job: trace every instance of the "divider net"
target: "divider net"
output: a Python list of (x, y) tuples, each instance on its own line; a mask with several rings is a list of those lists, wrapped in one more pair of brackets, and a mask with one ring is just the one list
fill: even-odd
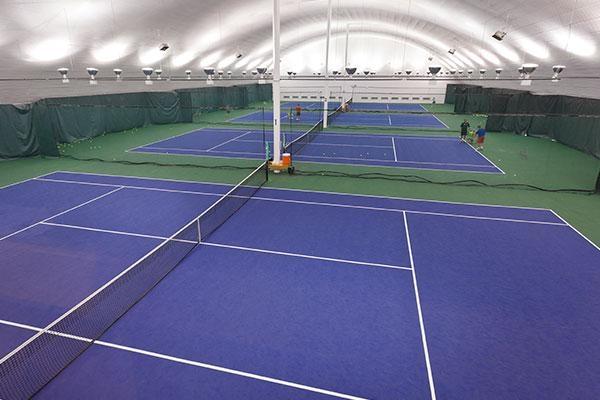
[(56, 320), (37, 332), (33, 336), (0, 360), (0, 400), (26, 399), (33, 396), (80, 355), (109, 329), (115, 322), (148, 293), (169, 273), (201, 242), (205, 240), (247, 202), (268, 180), (268, 163), (264, 162), (241, 182), (200, 215), (191, 221), (170, 237), (165, 239), (151, 251), (112, 279)]

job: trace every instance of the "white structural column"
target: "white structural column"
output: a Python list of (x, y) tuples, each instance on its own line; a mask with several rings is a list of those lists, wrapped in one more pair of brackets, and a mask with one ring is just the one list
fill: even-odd
[(280, 119), (281, 115), (280, 92), (280, 0), (273, 0), (273, 78), (272, 82), (273, 98), (273, 164), (281, 164), (281, 134)]
[(330, 95), (329, 88), (329, 60), (330, 44), (331, 30), (332, 8), (332, 0), (328, 0), (328, 9), (327, 26), (326, 43), (325, 66), (325, 79), (324, 102), (323, 127), (327, 129), (328, 123), (328, 103)]

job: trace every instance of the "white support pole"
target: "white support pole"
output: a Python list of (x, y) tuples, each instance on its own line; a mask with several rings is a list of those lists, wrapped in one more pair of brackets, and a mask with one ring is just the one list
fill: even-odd
[(280, 92), (280, 0), (273, 0), (273, 78), (272, 82), (273, 98), (273, 163), (277, 165), (281, 163), (281, 134), (280, 119), (281, 115)]
[(345, 44), (344, 63), (344, 68), (348, 66), (348, 56), (349, 44), (350, 28), (350, 24), (349, 22), (346, 26), (346, 33)]
[(332, 8), (332, 0), (328, 0), (328, 5), (327, 28), (326, 44), (325, 65), (325, 83), (324, 98), (323, 127), (326, 128), (328, 127), (328, 104), (330, 95), (329, 90), (329, 60), (330, 44), (331, 30)]

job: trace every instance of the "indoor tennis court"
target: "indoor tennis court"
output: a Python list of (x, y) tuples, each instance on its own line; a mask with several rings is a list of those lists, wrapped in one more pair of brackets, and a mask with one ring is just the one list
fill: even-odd
[(414, 400), (598, 399), (600, 391), (600, 94), (600, 6), (594, 1), (519, 2), (334, 0), (176, 1), (143, 4), (129, 0), (93, 1), (1, 2), (0, 142), (0, 400), (53, 399), (125, 400), (184, 399), (237, 400), (345, 399)]
[[(446, 372), (438, 377), (438, 396), (450, 397), (472, 391), (491, 396), (510, 396), (511, 389), (504, 383), (525, 378), (546, 387), (567, 370), (581, 368), (587, 355), (586, 345), (596, 337), (586, 324), (598, 324), (592, 316), (596, 289), (592, 277), (600, 259), (597, 249), (551, 210), (498, 207), (264, 188), (259, 190), (227, 223), (187, 256), (181, 264), (36, 396), (42, 398), (84, 397), (90, 390), (102, 397), (123, 396), (179, 395), (185, 396), (187, 384), (200, 388), (203, 395), (257, 398), (378, 398), (392, 392), (402, 397), (428, 398), (431, 364)], [(179, 227), (205, 210), (232, 187), (191, 182), (57, 172), (11, 186), (3, 196), (37, 212), (34, 218), (17, 213), (4, 228), (0, 253), (19, 258), (18, 268), (4, 269), (3, 291), (10, 295), (20, 281), (17, 306), (7, 298), (0, 307), (6, 320), (0, 327), (5, 344), (18, 344), (52, 325), (97, 287), (155, 247), (174, 240)], [(494, 235), (481, 248), (479, 260), (460, 262), (470, 258), (464, 248), (455, 245), (455, 235), (486, 235), (493, 229)], [(565, 284), (587, 298), (588, 310), (580, 309), (582, 323), (573, 325), (571, 313), (576, 301), (564, 301)], [(518, 285), (510, 290), (504, 285), (532, 280), (537, 282), (541, 291), (529, 294), (544, 302), (542, 306), (517, 302), (527, 296)], [(463, 380), (461, 371), (469, 365), (503, 357), (507, 345), (513, 354), (502, 366), (479, 369)], [(102, 314), (115, 305), (110, 300), (98, 301), (85, 327), (92, 330)], [(579, 338), (566, 341), (546, 335), (547, 330), (567, 325)], [(69, 332), (54, 345), (69, 349), (70, 341), (85, 341), (78, 331)], [(577, 387), (594, 384), (593, 374), (574, 374), (569, 377)], [(273, 239), (269, 227), (284, 219), (290, 227)], [(507, 313), (529, 323), (508, 327), (500, 316)], [(565, 259), (578, 264), (578, 275), (570, 275), (562, 266)], [(539, 365), (563, 364), (565, 370), (539, 369)], [(525, 358), (537, 367), (526, 370), (520, 368)], [(531, 263), (545, 266), (543, 271), (530, 270)], [(421, 313), (429, 315), (426, 332)], [(489, 315), (483, 320), (473, 320), (483, 312)], [(480, 269), (482, 259), (489, 268)]]
[[(433, 136), (403, 136), (328, 132), (318, 136), (295, 155), (295, 161), (306, 162), (395, 167), (399, 168), (445, 170), (484, 173), (505, 173), (474, 148), (456, 138)], [(260, 159), (264, 157), (265, 144), (272, 145), (272, 140), (266, 140), (272, 135), (272, 131), (266, 132), (255, 130), (233, 129), (216, 129), (212, 128), (190, 132), (157, 142), (134, 148), (128, 151), (147, 153), (179, 155), (189, 155), (203, 157), (223, 157)], [(305, 132), (295, 132), (284, 136), (289, 143), (300, 138)]]
[[(356, 126), (422, 128), (449, 128), (446, 124), (419, 104), (396, 104), (392, 105), (383, 103), (359, 103), (357, 107), (351, 106), (356, 112), (342, 114), (330, 123), (335, 126)], [(312, 125), (321, 120), (323, 116), (322, 105), (321, 110), (312, 103), (309, 103), (308, 107), (304, 108), (299, 117), (295, 115), (294, 106), (289, 111), (281, 113), (281, 123)], [(257, 111), (252, 113), (231, 119), (230, 122), (245, 123), (261, 123), (267, 120), (273, 120), (273, 113), (269, 111)], [(369, 113), (363, 111), (377, 111)], [(408, 113), (398, 113), (403, 111)]]

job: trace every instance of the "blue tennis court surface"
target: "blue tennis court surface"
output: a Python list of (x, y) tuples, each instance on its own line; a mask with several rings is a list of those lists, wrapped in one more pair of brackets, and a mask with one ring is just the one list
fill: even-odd
[[(419, 104), (354, 103), (349, 107), (353, 112), (341, 113), (331, 120), (330, 126), (357, 126), (425, 128), (448, 129), (448, 126)], [(323, 112), (318, 110), (323, 108), (323, 103), (311, 102), (313, 103), (298, 103), (304, 108), (299, 118), (292, 114), (292, 123), (301, 124), (315, 124), (323, 118)], [(273, 111), (256, 111), (243, 116), (231, 119), (230, 122), (249, 123), (270, 122), (273, 118)], [(287, 103), (282, 105), (281, 124), (290, 123), (290, 111), (296, 103)], [(330, 103), (329, 108), (333, 111), (340, 103)], [(359, 111), (378, 111), (376, 112), (361, 112)], [(403, 111), (416, 113), (399, 113)]]
[[(600, 284), (600, 250), (551, 210), (478, 205), (263, 188), (96, 342), (38, 393), (37, 398), (318, 399), (433, 399), (505, 399), (509, 398), (592, 399), (600, 392), (600, 329), (598, 288)], [(1, 189), (0, 280), (0, 358), (150, 251), (230, 189), (225, 185), (63, 172), (57, 172)]]
[[(294, 161), (393, 167), (419, 169), (445, 170), (486, 173), (502, 173), (504, 172), (471, 146), (453, 137), (431, 136), (422, 136), (340, 133), (326, 131), (317, 135), (313, 141), (305, 146), (299, 154), (294, 155)], [(129, 151), (152, 153), (222, 157), (264, 159), (265, 149), (262, 131), (251, 130), (205, 128), (135, 148)], [(284, 133), (287, 144), (299, 136), (303, 132)], [(272, 144), (272, 132), (266, 132), (264, 138)]]

